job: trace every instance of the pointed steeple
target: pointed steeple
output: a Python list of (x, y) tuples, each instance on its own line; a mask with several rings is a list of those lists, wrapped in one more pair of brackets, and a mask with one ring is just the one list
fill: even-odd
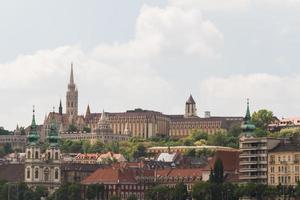
[(195, 104), (195, 102), (192, 96), (192, 95), (191, 93), (187, 101), (185, 102), (188, 104)]
[(249, 98), (247, 98), (247, 107), (246, 111), (245, 120), (246, 122), (250, 122), (251, 121), (251, 117), (249, 105)]
[(53, 110), (51, 121), (50, 128), (48, 132), (47, 139), (51, 147), (52, 146), (57, 146), (59, 141), (58, 131), (56, 122), (55, 118), (55, 114)]
[(86, 110), (86, 114), (85, 117), (90, 115), (91, 113), (89, 103)]
[(60, 98), (59, 109), (59, 114), (62, 115), (63, 113), (63, 109), (61, 100)]
[(74, 80), (73, 69), (73, 62), (71, 63), (71, 67), (70, 80), (70, 85), (73, 85), (74, 84)]
[(255, 129), (256, 128), (254, 124), (252, 123), (250, 109), (249, 103), (249, 99), (247, 99), (247, 105), (246, 114), (244, 120), (244, 122), (241, 128), (242, 128), (244, 135), (248, 136), (252, 135), (252, 133)]
[(185, 116), (186, 118), (193, 117), (197, 117), (197, 114), (196, 103), (191, 94), (190, 95), (188, 99), (185, 104)]
[(36, 123), (35, 118), (35, 109), (33, 106), (33, 111), (32, 122), (30, 127), (30, 131), (28, 137), (28, 141), (30, 145), (37, 145), (39, 143), (39, 139), (40, 137), (38, 132)]

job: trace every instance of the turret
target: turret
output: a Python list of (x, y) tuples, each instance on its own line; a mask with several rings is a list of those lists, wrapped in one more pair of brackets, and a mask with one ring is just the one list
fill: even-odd
[(185, 107), (185, 116), (186, 118), (193, 117), (197, 117), (197, 113), (196, 104), (191, 94), (186, 102)]
[(89, 116), (91, 113), (89, 103), (86, 110), (86, 112), (85, 117)]

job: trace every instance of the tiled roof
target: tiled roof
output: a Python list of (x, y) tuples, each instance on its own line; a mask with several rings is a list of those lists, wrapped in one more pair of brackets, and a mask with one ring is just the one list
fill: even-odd
[(97, 170), (81, 182), (83, 183), (81, 184), (94, 184), (98, 183), (109, 184), (123, 183), (124, 184), (136, 184), (137, 182), (137, 177), (148, 176), (154, 175), (153, 171), (135, 168), (128, 168), (118, 167), (112, 166), (114, 167), (99, 169)]
[(93, 172), (100, 168), (102, 168), (105, 166), (98, 164), (90, 164), (74, 163), (63, 163), (61, 166), (62, 171), (78, 171)]
[(292, 143), (289, 143), (285, 144), (279, 144), (278, 146), (268, 152), (300, 152), (300, 144), (298, 143), (299, 144)]

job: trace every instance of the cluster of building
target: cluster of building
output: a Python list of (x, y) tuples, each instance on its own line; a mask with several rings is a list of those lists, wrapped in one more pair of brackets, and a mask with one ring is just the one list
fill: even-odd
[[(66, 110), (64, 114), (61, 100), (58, 112), (53, 111), (46, 116), (43, 125), (37, 125), (34, 113), (31, 125), (25, 131), (25, 135), (18, 127), (13, 135), (0, 135), (0, 144), (10, 143), (16, 149), (22, 149), (24, 153), (7, 155), (6, 161), (0, 160), (0, 179), (5, 179), (12, 182), (23, 181), (31, 188), (42, 185), (52, 192), (66, 182), (75, 182), (83, 184), (83, 192), (88, 185), (101, 184), (104, 188), (101, 194), (102, 199), (108, 199), (112, 196), (118, 195), (122, 200), (133, 194), (140, 200), (145, 199), (145, 190), (158, 184), (172, 187), (178, 183), (184, 183), (189, 191), (198, 180), (207, 181), (216, 160), (221, 159), (223, 163), (226, 180), (242, 184), (251, 182), (272, 185), (285, 185), (296, 186), (300, 179), (300, 138), (287, 138), (255, 137), (253, 133), (256, 127), (252, 122), (248, 101), (246, 117), (212, 117), (208, 111), (203, 119), (197, 115), (196, 104), (192, 96), (189, 97), (185, 105), (185, 113), (181, 115), (167, 115), (160, 112), (138, 109), (117, 113), (104, 112), (100, 113), (92, 113), (88, 104), (85, 115), (78, 115), (78, 91), (74, 82), (73, 67), (71, 65), (71, 73), (66, 96)], [(93, 144), (99, 141), (106, 143), (117, 141), (126, 141), (133, 137), (147, 138), (165, 135), (175, 137), (186, 137), (195, 129), (212, 134), (223, 129), (228, 129), (235, 124), (240, 124), (243, 131), (239, 139), (239, 149), (216, 146), (186, 146), (154, 147), (148, 148), (148, 152), (156, 158), (147, 158), (139, 162), (128, 162), (123, 155), (110, 152), (103, 153), (67, 155), (61, 153), (60, 149), (59, 140), (89, 141)], [(268, 126), (269, 130), (273, 131), (288, 127), (297, 127), (300, 123), (300, 119), (293, 118), (280, 120), (276, 119)], [(196, 151), (206, 151), (213, 152), (212, 155), (199, 158), (192, 158), (183, 156), (192, 149)], [(49, 144), (45, 151), (41, 151), (45, 142)]]
[(243, 133), (240, 139), (239, 172), (239, 177), (240, 183), (245, 183), (250, 182), (266, 184), (274, 186), (280, 185), (291, 186), (296, 186), (300, 179), (300, 139), (297, 137), (277, 138), (267, 137), (254, 137), (253, 132), (255, 128), (251, 121), (251, 117), (248, 104), (244, 125), (242, 125)]

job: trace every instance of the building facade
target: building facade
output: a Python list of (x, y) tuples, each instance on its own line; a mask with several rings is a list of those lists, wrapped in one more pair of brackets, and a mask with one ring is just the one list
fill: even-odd
[(268, 158), (268, 164), (269, 162), (268, 171), (268, 184), (273, 186), (282, 185), (289, 186), (293, 186), (295, 187), (300, 180), (300, 148), (299, 143), (292, 142), (290, 143), (285, 143), (283, 142), (273, 149), (269, 151)]
[[(206, 117), (204, 118), (197, 116), (197, 112), (196, 103), (191, 94), (185, 104), (185, 112), (181, 115), (167, 115), (160, 112), (140, 109), (129, 110), (125, 112), (112, 113), (108, 112), (106, 114), (108, 121), (113, 132), (115, 134), (121, 135), (126, 134), (126, 131), (130, 131), (133, 137), (148, 138), (161, 135), (176, 137), (186, 137), (194, 130), (198, 130), (210, 133), (214, 133), (221, 130), (230, 128), (234, 124), (241, 124), (243, 117), (211, 117), (206, 111)], [(98, 123), (101, 117), (102, 113), (92, 112), (88, 104), (85, 115), (78, 115), (78, 91), (74, 80), (73, 65), (71, 65), (71, 72), (66, 95), (66, 111), (64, 114), (63, 110), (62, 103), (59, 104), (59, 112), (54, 114), (60, 132), (82, 132), (85, 130), (90, 130), (90, 132), (94, 132), (98, 127)], [(43, 141), (46, 137), (46, 133), (51, 123), (51, 118), (50, 114), (45, 117), (41, 138)], [(76, 127), (76, 131), (72, 130)]]
[(44, 157), (41, 151), (41, 148), (39, 132), (37, 130), (37, 126), (35, 120), (35, 116), (33, 112), (33, 117), (28, 138), (28, 143), (25, 151), (26, 155), (25, 164), (25, 173), (24, 181), (29, 187), (34, 188), (38, 186), (43, 186), (47, 188), (50, 193), (51, 193), (58, 189), (61, 183), (61, 169), (60, 171), (61, 157), (60, 150), (58, 144), (58, 131), (54, 119), (53, 119), (48, 135), (47, 139), (49, 143), (49, 147), (46, 150)]

